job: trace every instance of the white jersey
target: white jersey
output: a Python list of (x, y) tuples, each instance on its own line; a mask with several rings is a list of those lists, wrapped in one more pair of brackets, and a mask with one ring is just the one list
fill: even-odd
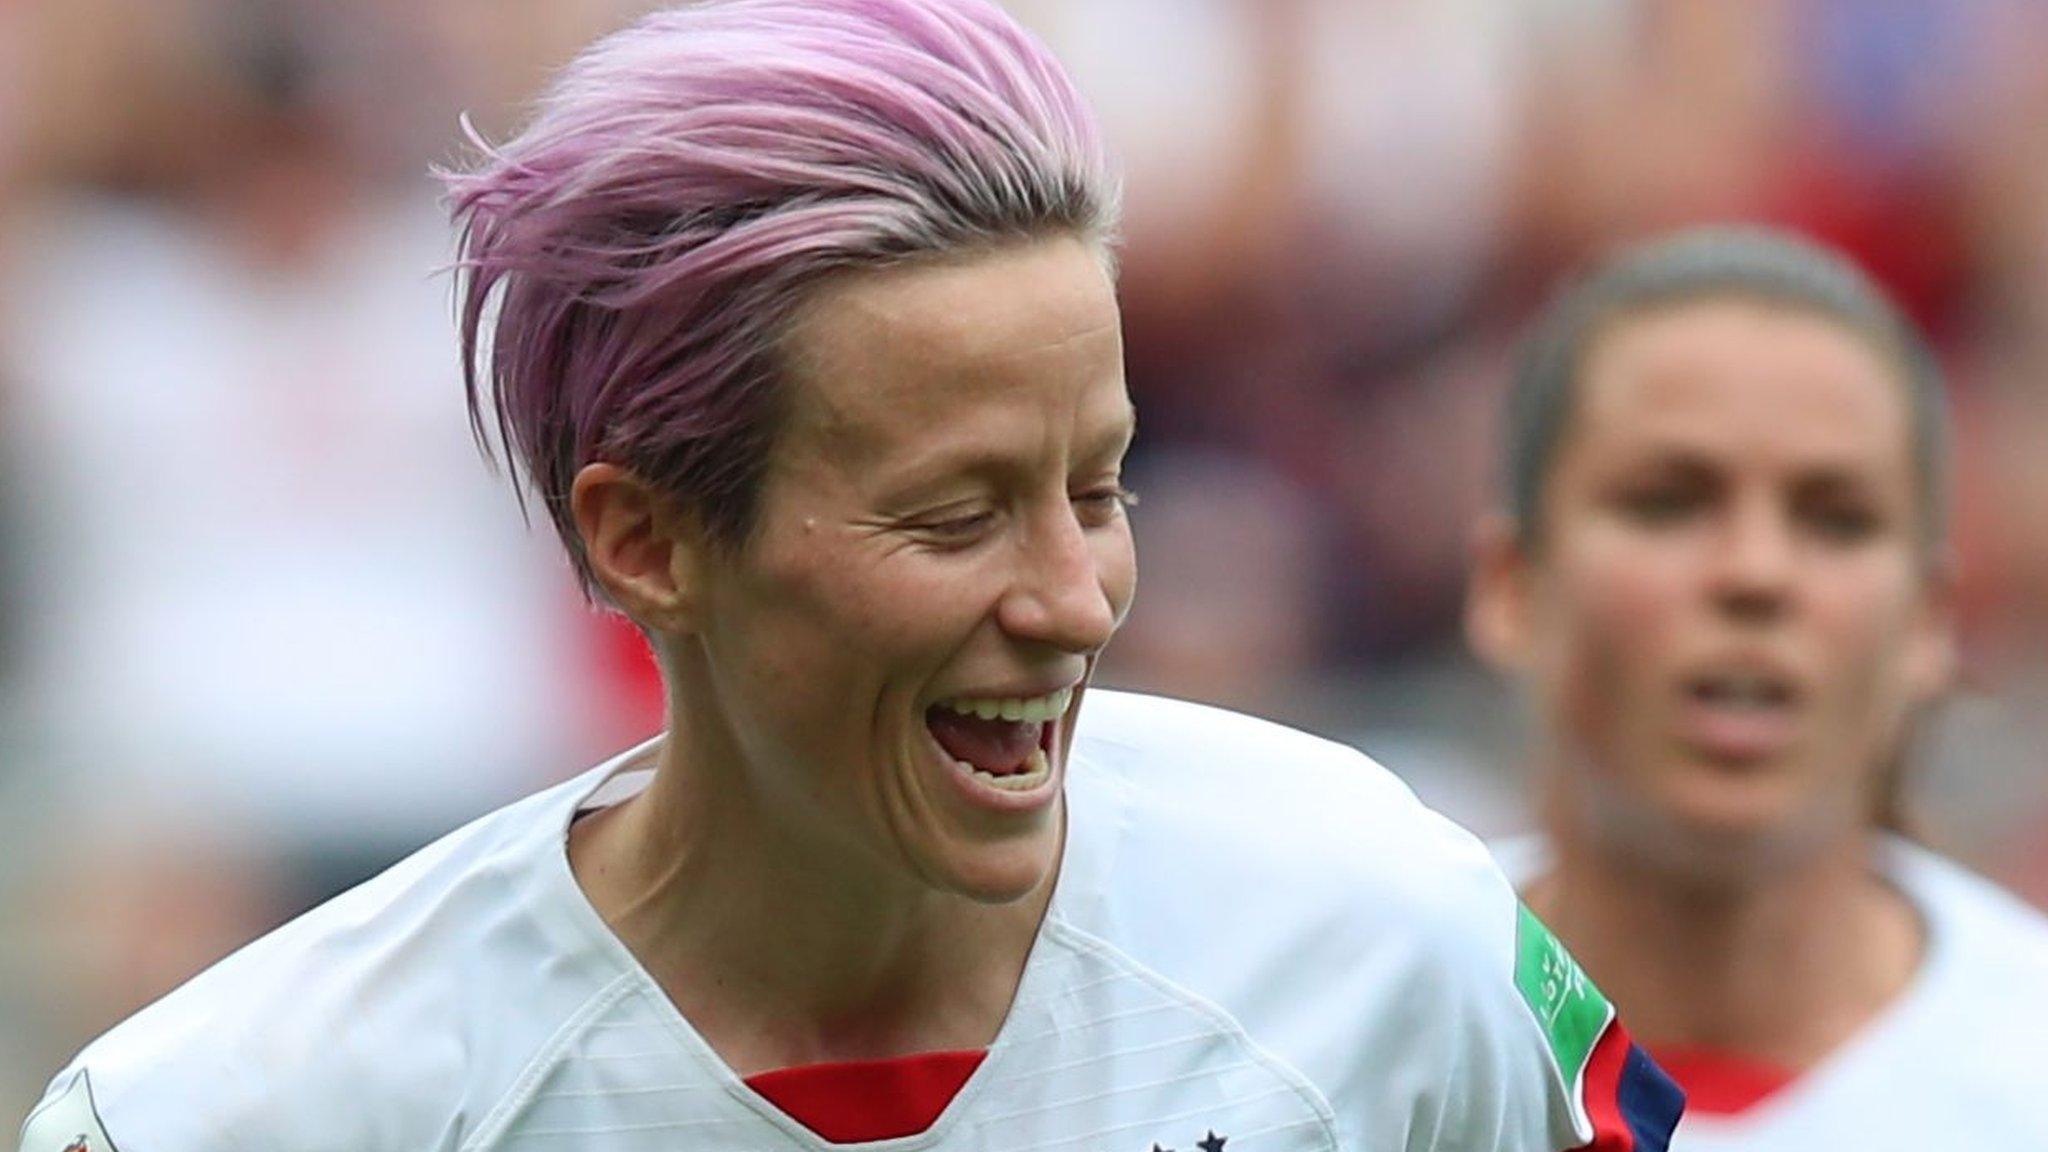
[[(2014, 897), (1938, 856), (1902, 840), (1886, 840), (1878, 852), (1878, 867), (1918, 910), (1927, 934), (1921, 969), (1901, 997), (1838, 1051), (1788, 1085), (1736, 1116), (1686, 1115), (1671, 1143), (1672, 1152), (1812, 1152), (1816, 1149), (1852, 1149), (1856, 1152), (1927, 1152), (1932, 1149), (2048, 1149), (2048, 919)], [(1538, 837), (1500, 844), (1496, 855), (1518, 884), (1534, 880), (1548, 867), (1548, 846)]]
[[(1068, 780), (1069, 829), (1055, 894), (1008, 1015), (982, 1064), (927, 1133), (886, 1143), (889, 1149), (1270, 1152), (1293, 1150), (1553, 1150), (1583, 1147), (1660, 1149), (1676, 1102), (1637, 1053), (1621, 1086), (1603, 1081), (1586, 1050), (1620, 1032), (1610, 1013), (1518, 903), (1481, 843), (1421, 806), (1399, 782), (1352, 750), (1277, 726), (1196, 705), (1094, 691), (1075, 743)], [(24, 1130), (24, 1152), (313, 1152), (545, 1152), (600, 1147), (609, 1152), (761, 1152), (829, 1146), (754, 1092), (721, 1062), (588, 904), (566, 861), (566, 831), (577, 812), (616, 802), (645, 784), (652, 743), (568, 783), (490, 815), (239, 952), (89, 1046), (54, 1082)], [(1637, 1112), (1633, 1137), (1615, 1117)]]

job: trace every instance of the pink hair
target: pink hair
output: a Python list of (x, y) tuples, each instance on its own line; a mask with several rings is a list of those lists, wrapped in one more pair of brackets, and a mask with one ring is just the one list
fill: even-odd
[(1109, 245), (1118, 201), (1093, 116), (1055, 58), (1010, 18), (986, 0), (732, 0), (660, 12), (592, 46), (559, 77), (524, 130), (467, 171), (442, 173), (460, 232), (460, 323), (471, 420), (488, 453), (490, 424), (547, 509), (588, 593), (595, 582), (567, 506), (571, 483), (581, 466), (600, 459), (625, 466), (689, 503), (725, 544), (742, 544), (752, 524), (759, 479), (780, 418), (777, 340), (809, 289), (829, 274), (1063, 232)]

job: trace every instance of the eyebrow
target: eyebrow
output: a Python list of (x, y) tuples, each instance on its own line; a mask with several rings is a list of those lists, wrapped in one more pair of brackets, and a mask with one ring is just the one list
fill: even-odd
[[(1611, 474), (1622, 481), (1648, 472), (1671, 473), (1716, 478), (1735, 471), (1713, 453), (1676, 440), (1665, 440), (1650, 445), (1618, 462)], [(1870, 461), (1851, 456), (1836, 455), (1816, 461), (1799, 462), (1781, 478), (1801, 488), (1821, 486), (1881, 493), (1886, 486), (1880, 469)]]

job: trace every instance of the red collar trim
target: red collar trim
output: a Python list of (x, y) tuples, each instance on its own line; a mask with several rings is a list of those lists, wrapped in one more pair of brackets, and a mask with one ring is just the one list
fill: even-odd
[(926, 1053), (884, 1060), (804, 1065), (762, 1073), (744, 1080), (747, 1085), (777, 1108), (824, 1139), (834, 1143), (858, 1143), (898, 1138), (922, 1133), (933, 1125), (986, 1057), (986, 1051), (951, 1051)]
[(1763, 1103), (1799, 1079), (1797, 1070), (1712, 1048), (1688, 1046), (1660, 1046), (1649, 1050), (1652, 1057), (1685, 1090), (1687, 1111), (1692, 1114), (1728, 1117), (1739, 1116)]

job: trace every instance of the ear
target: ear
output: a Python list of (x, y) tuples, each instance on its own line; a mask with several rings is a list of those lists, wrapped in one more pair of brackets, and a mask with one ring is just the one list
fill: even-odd
[(611, 463), (592, 463), (582, 468), (574, 479), (570, 495), (571, 512), (595, 578), (613, 602), (640, 625), (675, 635), (696, 629), (709, 544), (698, 517), (677, 507), (677, 501), (631, 471)]
[(1522, 541), (1510, 517), (1496, 511), (1485, 516), (1475, 525), (1469, 547), (1471, 562), (1463, 625), (1469, 646), (1486, 664), (1503, 673), (1517, 672), (1525, 666), (1530, 642), (1530, 565)]
[(1915, 703), (1930, 703), (1945, 694), (1957, 679), (1960, 663), (1956, 631), (1959, 563), (1954, 551), (1946, 548), (1930, 560), (1922, 577), (1921, 600), (1906, 653), (1908, 689)]

